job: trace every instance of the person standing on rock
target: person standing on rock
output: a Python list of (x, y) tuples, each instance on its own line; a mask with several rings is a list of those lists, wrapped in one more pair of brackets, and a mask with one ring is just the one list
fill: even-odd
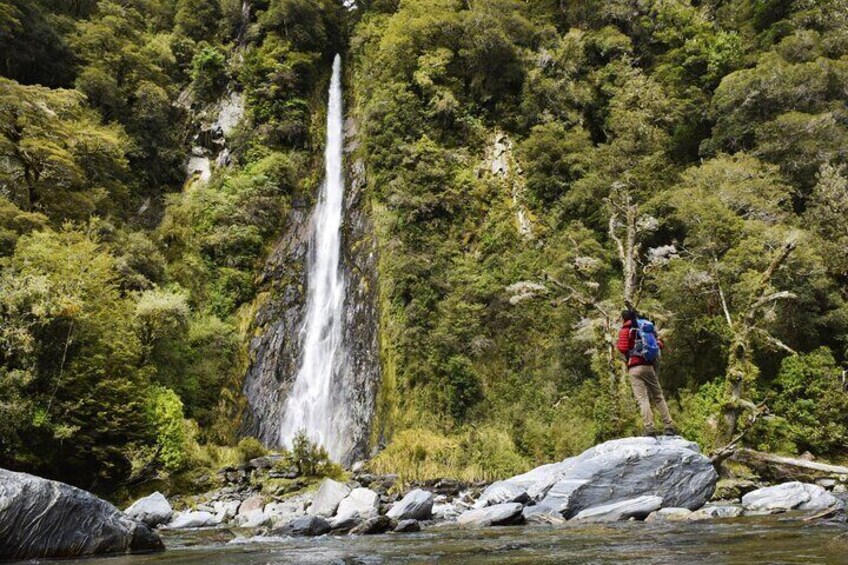
[(661, 388), (656, 371), (656, 366), (663, 343), (656, 335), (653, 323), (645, 319), (641, 319), (635, 311), (628, 308), (622, 312), (622, 326), (619, 333), (617, 348), (625, 356), (627, 371), (633, 392), (639, 406), (646, 436), (656, 437), (652, 405), (659, 411), (664, 425), (664, 434), (670, 436), (678, 435)]

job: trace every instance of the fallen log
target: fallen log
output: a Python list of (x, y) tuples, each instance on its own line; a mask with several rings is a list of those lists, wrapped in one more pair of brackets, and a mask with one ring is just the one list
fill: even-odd
[(761, 478), (778, 482), (791, 481), (813, 482), (819, 479), (834, 479), (841, 482), (848, 482), (848, 467), (794, 458), (786, 457), (745, 448), (736, 448), (730, 459), (749, 466), (759, 474)]

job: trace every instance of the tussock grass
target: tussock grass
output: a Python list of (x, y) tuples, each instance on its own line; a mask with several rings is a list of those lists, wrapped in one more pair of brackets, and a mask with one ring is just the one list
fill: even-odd
[(492, 481), (523, 472), (529, 468), (528, 462), (519, 455), (513, 442), (506, 432), (488, 427), (477, 429), (467, 429), (452, 435), (445, 435), (429, 430), (417, 428), (409, 429), (397, 433), (386, 449), (370, 462), (369, 467), (374, 473), (397, 473), (402, 483), (449, 477), (464, 481)]

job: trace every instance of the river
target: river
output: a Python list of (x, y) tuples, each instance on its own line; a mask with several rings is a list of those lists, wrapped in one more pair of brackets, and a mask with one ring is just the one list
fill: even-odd
[(848, 530), (847, 525), (829, 522), (807, 522), (783, 515), (707, 522), (662, 524), (635, 522), (595, 525), (570, 523), (563, 526), (510, 526), (480, 530), (463, 530), (447, 525), (414, 534), (389, 534), (373, 536), (324, 536), (316, 538), (280, 538), (269, 541), (230, 541), (236, 536), (228, 530), (163, 532), (168, 551), (158, 554), (75, 561), (78, 565), (264, 565), (287, 564), (413, 564), (436, 563), (464, 565), (477, 564), (571, 563), (594, 564), (632, 563), (731, 564), (767, 563), (777, 564), (848, 563), (848, 539), (835, 540)]

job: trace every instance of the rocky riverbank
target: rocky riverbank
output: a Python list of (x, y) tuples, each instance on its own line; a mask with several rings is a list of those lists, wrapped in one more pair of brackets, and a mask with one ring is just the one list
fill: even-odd
[(67, 485), (20, 473), (0, 470), (0, 559), (68, 557), (164, 550), (156, 530), (219, 529), (231, 543), (328, 534), (366, 535), (393, 532), (400, 534), (429, 529), (469, 529), (539, 523), (553, 527), (563, 524), (644, 520), (652, 523), (693, 522), (791, 512), (801, 516), (843, 521), (848, 474), (820, 480), (818, 484), (791, 481), (769, 486), (750, 480), (720, 480), (710, 460), (699, 452), (697, 445), (681, 438), (636, 438), (617, 439), (595, 446), (580, 455), (541, 466), (523, 474), (489, 484), (468, 484), (447, 478), (416, 485), (401, 485), (396, 475), (373, 475), (359, 463), (344, 480), (325, 479), (318, 484), (290, 469), (279, 468), (286, 459), (272, 455), (257, 458), (237, 468), (225, 468), (218, 473), (219, 488), (198, 496), (167, 498), (158, 491), (136, 501), (123, 512), (91, 494)]
[(316, 490), (305, 489), (303, 479), (273, 470), (273, 456), (256, 459), (242, 468), (224, 470), (221, 475), (228, 484), (199, 497), (173, 501), (180, 511), (173, 511), (170, 503), (157, 493), (141, 500), (126, 510), (128, 514), (153, 526), (168, 528), (228, 528), (238, 538), (323, 535), (327, 533), (361, 535), (389, 532), (406, 533), (434, 527), (480, 528), (528, 523), (558, 525), (568, 521), (603, 522), (626, 520), (673, 521), (696, 521), (793, 511), (841, 517), (844, 502), (837, 491), (845, 491), (838, 481), (826, 482), (837, 494), (820, 485), (795, 482), (764, 486), (751, 481), (721, 481), (709, 459), (700, 453), (697, 445), (681, 438), (626, 438), (597, 445), (578, 456), (541, 466), (523, 474), (490, 484), (468, 484), (446, 479), (401, 489), (396, 475), (373, 475), (356, 466), (349, 481), (325, 479)]

